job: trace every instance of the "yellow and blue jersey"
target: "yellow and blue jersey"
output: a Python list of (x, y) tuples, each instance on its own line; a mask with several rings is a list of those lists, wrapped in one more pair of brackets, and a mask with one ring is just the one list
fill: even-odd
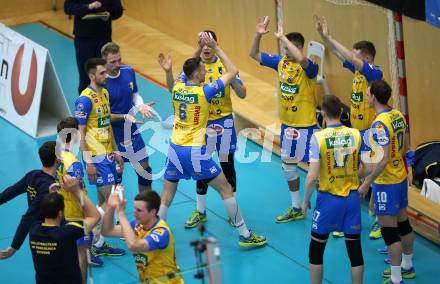
[(372, 141), (371, 145), (372, 151), (371, 155), (373, 162), (377, 162), (380, 160), (383, 153), (380, 148), (389, 145), (389, 155), (387, 165), (380, 175), (375, 179), (374, 183), (379, 184), (397, 184), (402, 182), (408, 177), (403, 159), (406, 134), (408, 130), (405, 118), (401, 112), (395, 109), (388, 108), (378, 113), (371, 128)]
[(224, 90), (225, 86), (221, 80), (217, 80), (209, 84), (195, 85), (177, 81), (176, 82), (172, 90), (172, 99), (175, 121), (171, 136), (171, 142), (176, 145), (181, 146), (204, 146), (206, 142), (205, 136), (207, 123), (209, 115), (210, 104), (212, 100), (216, 95)]
[(60, 164), (57, 169), (57, 175), (58, 181), (61, 186), (61, 195), (63, 195), (65, 208), (64, 209), (64, 216), (66, 220), (71, 221), (76, 221), (84, 219), (82, 208), (76, 196), (71, 192), (67, 191), (62, 187), (63, 181), (63, 177), (67, 175), (75, 177), (79, 180), (80, 186), (83, 191), (83, 193), (87, 195), (87, 190), (83, 179), (84, 177), (84, 173), (82, 165), (78, 159), (70, 152), (65, 148), (61, 153), (61, 158)]
[(316, 115), (315, 89), (316, 85), (318, 70), (319, 68), (317, 64), (308, 59), (309, 65), (305, 70), (299, 63), (292, 61), (281, 55), (270, 55), (261, 51), (261, 65), (272, 68), (278, 72), (279, 86), (279, 94), (280, 120), (282, 124), (295, 127), (309, 127), (317, 124)]
[[(208, 120), (216, 120), (227, 116), (232, 114), (231, 87), (234, 88), (230, 85), (226, 85), (224, 90), (216, 94), (214, 98), (212, 99), (210, 107)], [(206, 71), (204, 84), (212, 83), (217, 80), (227, 71), (220, 59), (217, 56), (214, 61), (215, 62), (209, 63), (204, 62), (205, 69)], [(187, 76), (183, 72), (176, 78), (177, 82), (187, 82)], [(240, 85), (244, 85), (238, 74), (235, 79)]]
[(79, 125), (85, 125), (85, 138), (87, 146), (87, 151), (90, 151), (92, 156), (107, 154), (113, 153), (112, 146), (112, 131), (110, 119), (110, 110), (109, 95), (106, 89), (102, 88), (101, 92), (97, 92), (90, 86), (88, 86), (77, 99), (75, 103), (75, 116), (78, 121)]
[(367, 96), (366, 91), (370, 83), (373, 81), (382, 79), (383, 75), (382, 71), (377, 66), (364, 62), (362, 70), (356, 70), (355, 66), (347, 60), (343, 62), (343, 67), (349, 69), (355, 76), (353, 80), (352, 87), (351, 99), (350, 108), (350, 118), (351, 126), (361, 131), (370, 128), (374, 119), (375, 115), (374, 109), (370, 108), (369, 109)]
[(167, 283), (168, 284), (178, 284), (183, 283), (183, 278), (179, 275), (180, 270), (176, 262), (174, 237), (166, 222), (159, 218), (157, 220), (151, 228), (144, 228), (141, 224), (137, 224), (134, 220), (130, 223), (135, 232), (138, 240), (144, 239), (149, 245), (149, 251), (141, 253), (135, 253), (134, 256), (139, 278), (141, 282), (147, 281), (151, 284)]
[(326, 128), (313, 134), (310, 149), (310, 161), (319, 161), (319, 191), (324, 192), (343, 197), (347, 197), (352, 190), (357, 190), (359, 186), (359, 179), (358, 172), (360, 160), (360, 152), (362, 140), (360, 133), (357, 129), (345, 127), (341, 124), (336, 125), (330, 125)]

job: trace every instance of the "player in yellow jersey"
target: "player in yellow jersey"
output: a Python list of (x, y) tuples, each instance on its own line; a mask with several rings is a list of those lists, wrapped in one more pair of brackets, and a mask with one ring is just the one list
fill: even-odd
[(301, 209), (301, 204), (299, 188), (300, 180), (297, 167), (299, 161), (308, 162), (309, 150), (309, 142), (313, 132), (317, 130), (315, 91), (316, 81), (316, 77), (318, 73), (318, 65), (303, 55), (304, 38), (300, 33), (294, 32), (284, 35), (281, 25), (275, 35), (282, 43), (282, 55), (271, 55), (259, 51), (261, 37), (268, 32), (267, 28), (269, 21), (267, 16), (257, 24), (255, 35), (250, 52), (250, 56), (262, 65), (273, 69), (278, 72), (279, 88), (279, 99), (281, 128), (280, 143), (283, 172), (291, 192), (291, 205), (284, 214), (277, 217), (275, 222), (280, 223), (284, 223), (297, 220), (304, 219)]
[[(99, 58), (92, 58), (86, 61), (85, 68), (89, 76), (91, 83), (81, 94), (77, 99), (75, 103), (75, 116), (78, 121), (80, 135), (80, 148), (85, 166), (87, 175), (90, 183), (96, 185), (98, 193), (98, 209), (103, 216), (105, 204), (110, 194), (112, 185), (114, 185), (117, 174), (115, 160), (117, 161), (120, 168), (121, 175), (124, 163), (121, 157), (118, 153), (118, 148), (114, 139), (112, 129), (110, 122), (110, 112), (109, 95), (105, 87), (107, 73), (106, 68), (106, 60)], [(104, 255), (123, 255), (125, 250), (110, 247), (99, 234), (95, 234), (97, 239), (92, 249), (92, 253), (97, 256)]]
[[(68, 117), (61, 120), (57, 126), (58, 137), (60, 142), (58, 152), (60, 160), (60, 164), (57, 169), (57, 178), (61, 188), (60, 193), (64, 199), (64, 218), (68, 221), (83, 221), (84, 217), (81, 204), (73, 192), (66, 190), (63, 185), (63, 180), (65, 176), (71, 176), (77, 178), (79, 186), (82, 192), (82, 196), (88, 195), (83, 178), (84, 178), (84, 171), (81, 163), (73, 153), (75, 144), (79, 143), (78, 128), (78, 123), (75, 117)], [(77, 241), (78, 254), (83, 283), (87, 283), (87, 265), (88, 267), (87, 251), (91, 246), (93, 235), (87, 235)], [(102, 265), (102, 260), (91, 254), (91, 262), (95, 265)]]
[(391, 268), (384, 271), (383, 276), (389, 278), (383, 283), (403, 283), (402, 278), (415, 278), (416, 274), (412, 263), (414, 234), (406, 213), (406, 209), (408, 205), (408, 185), (407, 174), (403, 158), (408, 149), (409, 135), (405, 119), (401, 112), (388, 106), (392, 91), (389, 85), (383, 79), (371, 83), (367, 91), (369, 106), (375, 109), (376, 117), (371, 128), (372, 139), (371, 144), (373, 169), (371, 174), (367, 176), (359, 189), (360, 195), (365, 196), (370, 185), (372, 185), (375, 210), (381, 229), (383, 239), (388, 248)]
[[(236, 174), (234, 162), (234, 153), (236, 150), (237, 138), (232, 111), (231, 87), (239, 98), (244, 99), (246, 95), (246, 90), (238, 74), (235, 79), (229, 85), (225, 86), (225, 90), (216, 95), (211, 102), (207, 127), (209, 132), (207, 140), (209, 145), (209, 149), (214, 148), (214, 144), (219, 156), (221, 169), (224, 173), (227, 180), (231, 185), (235, 196), (236, 188)], [(216, 54), (215, 50), (202, 43), (199, 35), (197, 47), (193, 57), (196, 58), (200, 57), (205, 67), (205, 84), (211, 83), (218, 79), (226, 72), (225, 67), (220, 59)], [(196, 184), (197, 200), (197, 208), (185, 224), (185, 228), (194, 228), (201, 222), (207, 222), (206, 207), (206, 196), (208, 185), (199, 179)], [(172, 74), (172, 68), (171, 59), (161, 54), (158, 61), (166, 73), (167, 86), (171, 93), (174, 83), (174, 78)], [(188, 79), (182, 71), (176, 80), (186, 82)], [(217, 36), (214, 31), (205, 30), (214, 40), (218, 43)], [(233, 225), (233, 221), (229, 220), (229, 224)]]
[(240, 232), (239, 245), (248, 247), (263, 246), (266, 242), (266, 238), (249, 231), (242, 217), (231, 187), (222, 171), (212, 158), (212, 153), (207, 150), (205, 137), (211, 101), (218, 94), (236, 77), (238, 71), (223, 51), (217, 44), (214, 39), (210, 38), (207, 33), (202, 33), (201, 37), (204, 44), (213, 49), (225, 67), (226, 71), (220, 78), (209, 84), (204, 84), (206, 70), (201, 58), (191, 58), (185, 61), (182, 69), (188, 79), (185, 83), (177, 81), (172, 90), (172, 99), (174, 111), (175, 121), (171, 137), (171, 141), (167, 158), (167, 163), (164, 178), (164, 189), (162, 193), (162, 202), (159, 212), (161, 218), (166, 219), (167, 212), (176, 192), (179, 180), (192, 178), (196, 180), (201, 180), (215, 189), (221, 196), (229, 216)]
[[(353, 44), (353, 50), (349, 50), (330, 35), (329, 29), (325, 18), (316, 15), (314, 16), (317, 30), (326, 45), (343, 63), (343, 67), (347, 69), (354, 74), (352, 85), (350, 109), (350, 120), (351, 126), (361, 131), (362, 138), (367, 137), (366, 131), (370, 128), (374, 118), (374, 110), (368, 107), (368, 103), (367, 99), (366, 90), (369, 84), (375, 80), (382, 80), (383, 74), (378, 66), (374, 65), (374, 60), (376, 51), (373, 43), (368, 41), (360, 41)], [(369, 234), (370, 239), (377, 239), (381, 238), (380, 225), (375, 221)], [(362, 151), (370, 151), (366, 143), (363, 143), (363, 147)]]
[[(157, 215), (161, 201), (159, 195), (154, 191), (141, 191), (134, 199), (134, 214), (135, 220), (129, 222), (126, 213), (126, 200), (121, 200), (117, 194), (112, 194), (109, 200), (109, 205), (106, 210), (102, 229), (102, 233), (107, 236), (118, 237), (123, 237), (129, 249), (133, 254), (138, 273), (139, 279), (141, 283), (159, 284), (179, 284), (184, 282), (180, 274), (180, 269), (176, 263), (175, 246), (174, 236), (166, 222)], [(119, 222), (119, 225), (114, 226), (113, 222), (115, 209), (116, 209)]]
[(352, 283), (360, 284), (363, 280), (364, 263), (362, 253), (360, 236), (361, 228), (361, 211), (359, 194), (357, 190), (359, 186), (359, 169), (362, 138), (358, 130), (353, 128), (349, 128), (342, 125), (340, 119), (342, 112), (342, 104), (336, 96), (328, 95), (323, 98), (321, 113), (328, 127), (312, 135), (310, 150), (310, 162), (308, 174), (306, 179), (304, 199), (302, 209), (305, 215), (310, 205), (310, 199), (319, 178), (318, 196), (313, 214), (311, 238), (309, 249), (309, 259), (312, 284), (322, 283), (323, 273), (323, 257), (326, 244), (329, 234), (334, 231), (341, 231), (345, 234), (346, 248), (351, 264)]

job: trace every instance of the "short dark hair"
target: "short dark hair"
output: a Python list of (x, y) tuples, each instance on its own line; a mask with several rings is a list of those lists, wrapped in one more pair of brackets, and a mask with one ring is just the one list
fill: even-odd
[(210, 30), (205, 30), (202, 32), (205, 32), (209, 34), (210, 33), (215, 41), (218, 43), (217, 37), (214, 31)]
[[(66, 117), (59, 122), (57, 126), (57, 133), (60, 133), (62, 130), (67, 129), (77, 129), (78, 131), (78, 122), (76, 118), (74, 117)], [(66, 136), (64, 137), (60, 137), (63, 142), (65, 143), (69, 143), (71, 140), (71, 133), (66, 133)]]
[(197, 58), (191, 58), (186, 60), (183, 65), (183, 70), (185, 74), (188, 78), (192, 78), (193, 73), (200, 67), (201, 58), (199, 57)]
[(44, 167), (50, 167), (54, 165), (57, 159), (56, 154), (56, 142), (54, 141), (47, 141), (40, 147), (38, 152), (40, 159), (41, 162)]
[(96, 71), (97, 66), (101, 65), (104, 66), (106, 65), (106, 60), (102, 58), (91, 58), (86, 61), (84, 66), (85, 68), (86, 73), (88, 74)]
[(305, 40), (302, 34), (298, 32), (293, 32), (286, 34), (286, 38), (291, 42), (295, 44), (300, 45), (302, 47), (304, 47), (304, 44)]
[(64, 210), (64, 199), (62, 195), (55, 192), (54, 192), (47, 194), (43, 199), (40, 206), (41, 213), (44, 218), (47, 218), (54, 219), (58, 216), (58, 212)]
[(378, 102), (384, 105), (388, 104), (389, 99), (391, 98), (392, 90), (391, 88), (387, 82), (383, 80), (376, 80), (371, 83), (370, 88), (370, 93), (375, 97)]
[(156, 192), (152, 190), (146, 190), (139, 193), (135, 196), (135, 201), (144, 201), (146, 204), (148, 210), (151, 211), (152, 209), (156, 209), (157, 213), (158, 212), (160, 205), (161, 201), (160, 197), (157, 192)]
[(342, 112), (343, 105), (342, 104), (339, 98), (333, 95), (325, 95), (323, 98), (322, 106), (322, 110), (326, 113), (328, 117), (334, 119), (339, 118)]
[(369, 41), (360, 41), (353, 44), (353, 49), (358, 50), (362, 51), (360, 52), (371, 56), (372, 56), (373, 60), (376, 54), (376, 50), (375, 47), (373, 43)]

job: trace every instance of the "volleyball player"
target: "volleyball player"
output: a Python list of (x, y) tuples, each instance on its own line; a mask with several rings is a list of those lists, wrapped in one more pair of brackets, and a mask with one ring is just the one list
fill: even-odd
[(187, 179), (202, 180), (219, 192), (229, 216), (240, 233), (239, 246), (250, 247), (263, 246), (266, 242), (266, 238), (258, 235), (248, 229), (242, 217), (231, 187), (220, 168), (212, 159), (212, 155), (206, 149), (206, 140), (205, 136), (211, 101), (218, 94), (223, 91), (225, 86), (235, 79), (238, 72), (237, 69), (218, 45), (207, 33), (202, 33), (202, 43), (214, 49), (226, 68), (225, 74), (212, 83), (204, 84), (206, 70), (200, 58), (191, 58), (185, 61), (183, 68), (188, 82), (176, 82), (172, 90), (172, 100), (174, 109), (175, 121), (171, 137), (171, 141), (167, 158), (167, 164), (164, 177), (164, 189), (162, 193), (159, 215), (162, 219), (166, 219), (168, 209), (174, 197), (180, 179)]
[(326, 95), (323, 99), (321, 112), (328, 127), (313, 134), (310, 149), (310, 163), (306, 181), (304, 198), (302, 209), (305, 215), (310, 205), (310, 199), (319, 178), (318, 194), (312, 220), (311, 240), (309, 247), (309, 259), (312, 284), (322, 283), (323, 273), (323, 256), (329, 234), (334, 231), (342, 231), (345, 235), (346, 248), (350, 260), (351, 266), (352, 283), (359, 284), (363, 281), (364, 264), (360, 239), (361, 225), (361, 211), (359, 194), (357, 190), (359, 186), (359, 174), (360, 154), (362, 139), (358, 130), (341, 125), (340, 119), (342, 112), (342, 104), (336, 96)]
[[(123, 168), (123, 161), (118, 152), (118, 148), (113, 136), (110, 120), (110, 114), (109, 95), (107, 91), (104, 87), (107, 73), (105, 68), (106, 62), (103, 58), (91, 58), (86, 63), (85, 67), (91, 82), (89, 86), (83, 90), (81, 94), (75, 101), (75, 116), (78, 121), (80, 134), (80, 148), (88, 177), (90, 183), (96, 185), (98, 193), (98, 200), (99, 210), (102, 216), (105, 211), (105, 204), (110, 194), (111, 188), (115, 183), (117, 174), (115, 160), (117, 161), (121, 172)], [(123, 249), (113, 248), (108, 244), (100, 234), (95, 234), (97, 239), (92, 248), (92, 253), (97, 256), (106, 255), (114, 256), (126, 254)]]
[[(136, 124), (138, 122), (135, 116), (135, 112), (139, 112), (144, 117), (150, 118), (154, 117), (153, 111), (150, 107), (151, 103), (144, 105), (143, 100), (138, 91), (134, 70), (129, 66), (121, 65), (121, 58), (120, 47), (115, 43), (111, 42), (104, 45), (101, 50), (102, 57), (106, 60), (107, 78), (105, 88), (109, 92), (109, 97), (111, 116), (111, 122), (114, 138), (124, 162), (130, 162), (135, 168), (138, 179), (138, 186), (139, 192), (145, 190), (151, 190), (152, 178), (152, 170), (148, 162), (148, 157), (143, 139), (140, 133), (137, 133), (137, 128)], [(129, 127), (129, 131), (125, 132), (125, 127)]]
[(303, 54), (304, 38), (300, 33), (294, 32), (284, 35), (282, 26), (278, 26), (278, 31), (274, 34), (282, 43), (282, 54), (270, 55), (264, 52), (260, 52), (260, 43), (262, 36), (268, 32), (269, 19), (266, 17), (257, 23), (255, 34), (249, 56), (262, 65), (273, 69), (278, 72), (279, 84), (280, 115), (281, 127), (280, 141), (282, 164), (282, 169), (291, 194), (291, 205), (284, 213), (276, 218), (275, 223), (284, 223), (304, 219), (301, 207), (301, 202), (299, 189), (300, 181), (298, 166), (299, 161), (308, 162), (309, 158), (309, 142), (313, 132), (317, 130), (315, 91), (316, 79), (318, 72), (318, 65), (309, 59)]
[[(343, 67), (347, 69), (354, 74), (350, 103), (350, 120), (351, 126), (361, 131), (361, 135), (364, 139), (369, 136), (364, 133), (371, 127), (375, 114), (373, 109), (369, 108), (367, 99), (366, 90), (369, 84), (375, 80), (382, 80), (383, 74), (378, 66), (374, 65), (374, 59), (376, 54), (376, 50), (373, 43), (368, 41), (360, 41), (353, 44), (353, 50), (349, 50), (330, 35), (329, 29), (325, 18), (316, 15), (314, 16), (317, 30), (326, 45), (343, 63)], [(372, 239), (376, 239), (381, 238), (381, 232), (377, 220), (373, 224), (369, 236)], [(371, 151), (366, 143), (362, 143), (363, 147), (362, 151)], [(344, 235), (335, 231), (334, 236), (339, 237)], [(372, 205), (372, 199), (369, 204)], [(371, 207), (370, 211), (374, 211)]]
[(408, 185), (407, 174), (403, 158), (409, 147), (409, 135), (405, 119), (401, 112), (388, 106), (392, 91), (390, 86), (382, 79), (371, 83), (367, 90), (368, 103), (376, 112), (376, 117), (371, 127), (372, 137), (372, 155), (373, 171), (365, 179), (359, 189), (360, 195), (365, 196), (371, 184), (372, 185), (375, 213), (381, 227), (381, 232), (390, 256), (390, 269), (386, 269), (383, 273), (384, 277), (389, 278), (383, 283), (403, 283), (402, 278), (412, 279), (416, 277), (415, 271), (412, 260), (413, 256), (413, 250), (414, 234), (406, 212), (408, 204)]

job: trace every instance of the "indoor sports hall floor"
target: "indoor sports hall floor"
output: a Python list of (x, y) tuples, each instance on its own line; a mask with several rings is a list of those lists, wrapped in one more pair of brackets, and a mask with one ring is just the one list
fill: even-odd
[[(237, 198), (248, 226), (254, 231), (267, 236), (268, 243), (266, 247), (254, 250), (244, 250), (237, 245), (238, 231), (228, 226), (226, 214), (219, 196), (210, 189), (208, 197), (208, 212), (207, 235), (215, 237), (220, 243), (224, 283), (309, 283), (308, 258), (308, 248), (311, 222), (310, 213), (307, 220), (279, 225), (273, 222), (274, 217), (290, 205), (290, 196), (280, 169), (280, 160), (278, 156), (265, 152), (257, 145), (240, 137), (239, 151), (237, 155), (244, 159), (250, 159), (249, 153), (258, 157), (254, 163), (236, 163), (238, 182), (238, 193)], [(0, 191), (4, 189), (22, 177), (27, 171), (40, 167), (37, 150), (42, 143), (55, 137), (34, 140), (1, 118), (0, 123)], [(27, 24), (14, 27), (15, 30), (49, 49), (70, 109), (73, 110), (73, 104), (76, 97), (77, 73), (72, 40), (40, 24)], [(184, 273), (185, 283), (202, 283), (193, 278), (195, 262), (194, 252), (188, 243), (200, 237), (196, 230), (185, 230), (182, 225), (195, 208), (195, 197), (194, 182), (185, 181), (180, 183), (179, 190), (168, 215), (168, 222), (175, 234), (177, 261)], [(417, 234), (415, 245), (415, 255), (414, 259), (417, 275), (416, 280), (407, 280), (406, 283), (438, 283), (436, 278), (440, 256), (440, 248)], [(93, 283), (137, 283), (137, 274), (131, 254), (120, 257), (104, 257), (105, 267), (92, 269)], [(34, 271), (27, 239), (22, 248), (10, 259), (0, 262), (0, 283), (34, 283)], [(325, 255), (325, 283), (341, 284), (350, 282), (349, 262), (346, 254), (344, 240), (330, 238)], [(382, 283), (381, 271), (387, 267), (383, 261), (384, 257), (375, 251), (383, 245), (383, 240), (369, 240), (367, 236), (371, 223), (365, 203), (362, 210), (364, 232), (362, 236), (365, 264), (365, 283)], [(160, 173), (163, 169), (170, 131), (162, 129), (158, 119), (148, 122), (149, 129), (141, 133), (149, 146), (150, 160), (154, 173)], [(9, 246), (20, 218), (27, 208), (26, 199), (24, 195), (0, 207), (2, 225), (0, 229), (0, 249)], [(171, 106), (169, 96), (163, 88), (139, 76), (137, 81), (144, 100), (156, 102), (155, 108), (164, 119), (171, 114)], [(132, 212), (132, 201), (137, 189), (137, 179), (131, 167), (127, 164), (123, 179), (126, 188), (129, 205), (128, 212)], [(154, 190), (162, 191), (162, 178), (153, 183)], [(124, 242), (118, 239), (111, 239), (112, 244), (125, 247)], [(90, 196), (96, 200), (95, 188), (89, 187)], [(271, 162), (261, 162), (262, 153), (267, 157), (271, 157)], [(306, 173), (301, 173), (302, 182)]]

